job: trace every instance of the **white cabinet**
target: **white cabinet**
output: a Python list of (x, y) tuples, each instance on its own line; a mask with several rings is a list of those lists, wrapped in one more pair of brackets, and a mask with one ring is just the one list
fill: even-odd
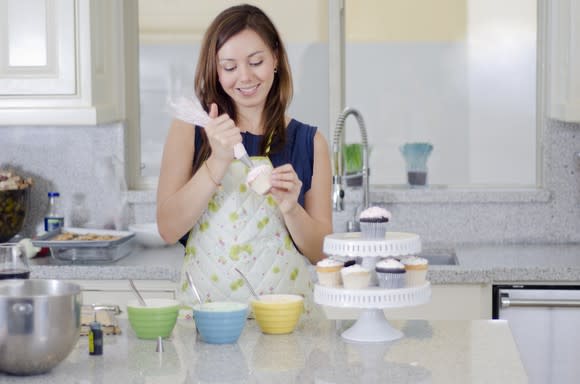
[(121, 1), (107, 0), (0, 0), (0, 125), (90, 125), (121, 120), (124, 116), (125, 91), (124, 82), (124, 44), (125, 28), (123, 20), (124, 13), (136, 0)]
[[(432, 294), (431, 299), (427, 304), (415, 307), (396, 308), (384, 310), (387, 319), (414, 319), (437, 320), (462, 320), (491, 319), (492, 315), (492, 300), (491, 285), (487, 284), (445, 284), (443, 285), (432, 285)], [(325, 307), (324, 311), (329, 319), (357, 319), (360, 310), (349, 308), (343, 308)]]
[[(86, 305), (96, 304), (101, 305), (118, 305), (122, 312), (119, 317), (127, 317), (126, 306), (128, 301), (136, 300), (136, 296), (131, 289), (128, 280), (76, 280), (71, 282), (81, 285), (83, 304)], [(144, 298), (165, 298), (176, 299), (175, 290), (178, 284), (172, 281), (158, 280), (134, 280), (135, 285)]]
[(560, 0), (558, 1), (548, 1), (541, 2), (540, 11), (547, 16), (546, 31), (539, 37), (546, 40), (546, 63), (541, 63), (547, 67), (547, 116), (558, 120), (576, 122), (580, 122), (580, 29), (578, 25), (580, 17), (580, 6), (576, 0)]
[(492, 315), (492, 295), (491, 285), (487, 284), (446, 284), (444, 285), (433, 285), (431, 301), (423, 306), (385, 310), (387, 318), (398, 319), (416, 319), (439, 320), (464, 320), (491, 319)]

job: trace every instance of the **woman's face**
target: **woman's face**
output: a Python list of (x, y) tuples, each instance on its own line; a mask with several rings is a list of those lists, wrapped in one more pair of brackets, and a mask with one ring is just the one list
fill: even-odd
[(247, 108), (264, 107), (266, 98), (274, 80), (274, 69), (278, 63), (273, 53), (257, 33), (250, 29), (245, 29), (225, 42), (218, 52), (218, 73), (219, 81), (224, 90), (234, 101), (239, 108)]

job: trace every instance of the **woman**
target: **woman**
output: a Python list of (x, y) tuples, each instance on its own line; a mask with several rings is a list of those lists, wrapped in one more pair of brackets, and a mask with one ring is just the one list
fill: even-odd
[[(169, 243), (174, 243), (189, 231), (180, 289), (187, 290), (185, 271), (189, 271), (206, 300), (246, 300), (250, 294), (234, 267), (243, 271), (259, 293), (290, 293), (311, 294), (312, 286), (307, 268), (308, 262), (314, 264), (324, 257), (322, 250), (323, 237), (332, 232), (331, 205), (331, 173), (327, 142), (317, 129), (285, 116), (292, 94), (292, 80), (285, 48), (273, 23), (260, 9), (248, 4), (228, 8), (217, 16), (205, 33), (195, 75), (195, 89), (197, 97), (211, 119), (204, 129), (178, 120), (173, 121), (165, 144), (157, 196), (157, 220), (161, 236)], [(268, 196), (259, 196), (246, 186), (245, 180), (248, 170), (241, 162), (234, 160), (233, 146), (241, 141), (256, 165), (271, 162), (274, 167), (271, 177), (272, 188)]]

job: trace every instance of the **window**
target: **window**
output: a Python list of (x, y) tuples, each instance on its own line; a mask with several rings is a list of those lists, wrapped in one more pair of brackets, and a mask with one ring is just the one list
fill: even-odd
[[(536, 106), (537, 0), (518, 0), (507, 3), (496, 0), (443, 0), (436, 2), (413, 0), (365, 0), (280, 2), (275, 0), (250, 2), (261, 7), (271, 16), (286, 42), (294, 77), (295, 94), (289, 113), (300, 120), (317, 126), (330, 142), (339, 104), (356, 108), (363, 113), (371, 146), (371, 185), (405, 184), (404, 162), (398, 148), (404, 142), (425, 141), (433, 142), (434, 150), (428, 162), (430, 184), (485, 186), (535, 186), (537, 182), (536, 149), (537, 127)], [(232, 4), (227, 1), (169, 1), (139, 0), (140, 42), (141, 140), (133, 144), (132, 153), (139, 153), (139, 166), (133, 167), (141, 186), (155, 186), (165, 137), (170, 120), (165, 108), (168, 96), (192, 93), (193, 76), (201, 37), (208, 23), (223, 9)], [(341, 44), (339, 34), (328, 34), (328, 25), (341, 25), (345, 35), (344, 59), (331, 48)], [(358, 141), (354, 119), (347, 119), (346, 142)], [(328, 79), (337, 66), (344, 66), (344, 85)], [(340, 24), (342, 2), (345, 10), (344, 24)]]

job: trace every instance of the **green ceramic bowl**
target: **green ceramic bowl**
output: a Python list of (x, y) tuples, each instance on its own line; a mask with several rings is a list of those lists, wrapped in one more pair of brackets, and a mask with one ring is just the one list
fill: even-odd
[(143, 339), (155, 339), (160, 336), (164, 338), (169, 337), (176, 323), (179, 310), (179, 302), (171, 299), (145, 299), (146, 307), (141, 306), (138, 301), (130, 301), (127, 305), (128, 318), (131, 326), (138, 338)]

